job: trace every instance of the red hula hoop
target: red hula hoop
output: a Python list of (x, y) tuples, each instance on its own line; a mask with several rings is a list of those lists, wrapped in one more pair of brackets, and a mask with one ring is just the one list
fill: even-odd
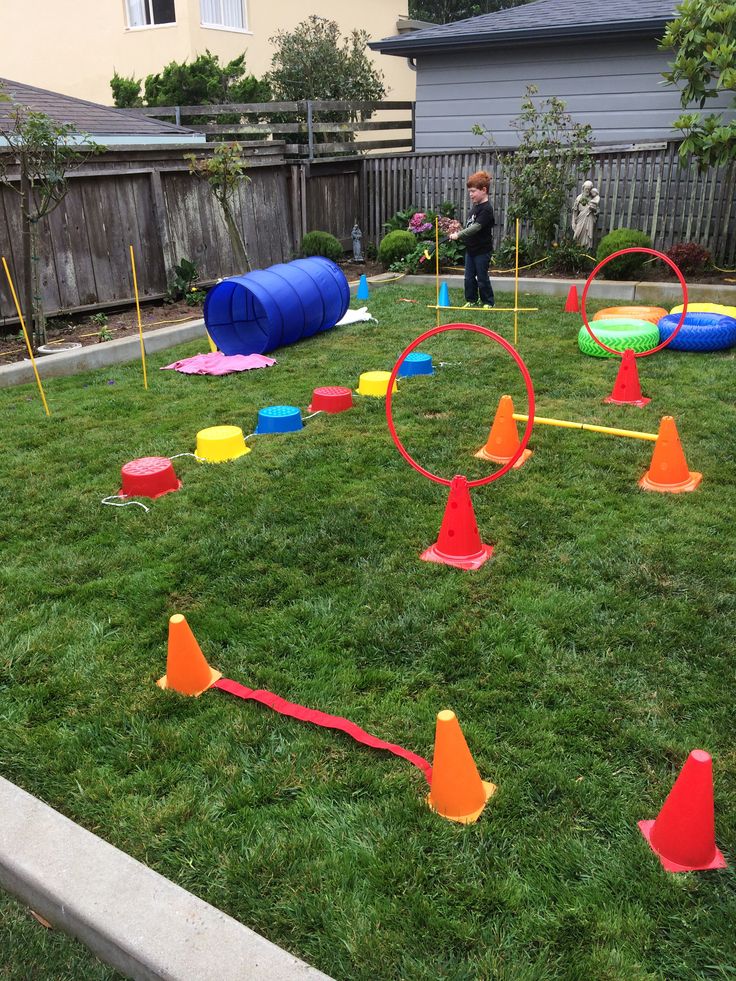
[(634, 352), (634, 357), (638, 358), (653, 354), (667, 346), (677, 335), (684, 322), (687, 311), (688, 299), (687, 285), (680, 269), (668, 256), (656, 250), (643, 247), (631, 247), (616, 252), (599, 262), (587, 279), (581, 296), (581, 315), (585, 326), (592, 339), (602, 348), (610, 353), (623, 357), (623, 352), (615, 350), (601, 341), (592, 330), (586, 314), (586, 301), (588, 290), (596, 274), (609, 262), (616, 257), (631, 253), (645, 253), (664, 260), (675, 272), (679, 280), (683, 294), (683, 311), (677, 326), (670, 336), (656, 346), (644, 352)]
[(431, 480), (446, 486), (451, 486), (451, 480), (436, 475), (420, 466), (406, 450), (397, 434), (392, 415), (392, 390), (400, 367), (406, 356), (425, 340), (437, 334), (452, 330), (466, 330), (482, 334), (497, 342), (512, 356), (520, 370), (525, 384), (528, 403), (528, 420), (518, 448), (513, 457), (497, 471), (483, 478), (468, 481), (468, 487), (482, 486), (491, 483), (509, 471), (521, 456), (529, 441), (533, 427), (535, 408), (535, 399), (533, 386), (530, 374), (522, 358), (512, 345), (502, 337), (490, 329), (473, 324), (453, 323), (434, 327), (419, 336), (407, 346), (396, 362), (391, 373), (386, 399), (386, 414), (389, 431), (398, 451), (416, 471)]

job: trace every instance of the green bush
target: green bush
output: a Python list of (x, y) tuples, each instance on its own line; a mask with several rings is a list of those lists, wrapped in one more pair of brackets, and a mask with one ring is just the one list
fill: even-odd
[[(616, 252), (623, 249), (635, 247), (652, 248), (652, 242), (648, 235), (637, 230), (626, 228), (620, 228), (606, 235), (600, 242), (597, 249), (596, 257), (599, 262)], [(623, 280), (632, 278), (649, 258), (646, 253), (640, 252), (622, 256), (608, 263), (601, 271), (603, 278)]]
[(388, 233), (380, 242), (378, 254), (379, 261), (386, 266), (401, 260), (414, 250), (417, 245), (416, 236), (409, 231), (397, 229)]
[(303, 257), (320, 256), (330, 259), (335, 262), (341, 261), (344, 257), (344, 251), (342, 246), (338, 239), (330, 233), (322, 231), (311, 231), (304, 236), (301, 246), (301, 253)]
[(549, 255), (546, 266), (550, 272), (565, 275), (578, 276), (592, 268), (591, 260), (587, 256), (585, 250), (569, 239), (564, 239), (558, 243), (553, 243)]

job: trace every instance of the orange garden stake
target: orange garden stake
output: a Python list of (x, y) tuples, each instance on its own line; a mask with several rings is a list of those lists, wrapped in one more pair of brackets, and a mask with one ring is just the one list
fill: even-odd
[[(515, 455), (519, 447), (520, 442), (514, 414), (513, 402), (511, 396), (503, 395), (499, 401), (495, 417), (486, 443), (479, 451), (475, 453), (475, 457), (505, 464)], [(514, 464), (512, 469), (518, 469), (532, 454), (531, 450), (525, 449), (519, 458)]]
[(689, 471), (684, 452), (682, 448), (674, 418), (670, 416), (666, 416), (661, 419), (659, 431), (655, 444), (650, 468), (639, 482), (639, 486), (645, 490), (674, 493), (690, 492), (696, 489), (702, 480), (702, 473)]
[(712, 763), (711, 755), (702, 750), (693, 750), (689, 755), (656, 820), (639, 821), (638, 825), (642, 833), (666, 870), (672, 872), (692, 871), (727, 867), (723, 856), (716, 846), (715, 838)]
[(448, 709), (437, 714), (431, 789), (427, 799), (430, 808), (447, 819), (466, 824), (476, 822), (487, 802), (497, 789), (493, 783), (481, 779), (455, 714)]
[(178, 613), (170, 617), (169, 626), (167, 665), (166, 675), (156, 682), (163, 689), (170, 688), (184, 695), (191, 696), (198, 696), (213, 685), (222, 677), (221, 673), (211, 668), (207, 662), (184, 616)]

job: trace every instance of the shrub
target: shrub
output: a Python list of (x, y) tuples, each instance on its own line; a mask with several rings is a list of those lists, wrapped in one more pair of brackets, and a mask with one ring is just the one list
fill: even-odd
[(397, 229), (388, 233), (380, 242), (378, 254), (379, 261), (387, 266), (403, 259), (414, 250), (417, 244), (415, 236), (409, 231)]
[(665, 253), (680, 269), (685, 274), (694, 274), (702, 271), (712, 266), (712, 257), (709, 251), (695, 242), (676, 243)]
[[(648, 235), (637, 230), (625, 228), (620, 228), (606, 235), (600, 242), (597, 249), (596, 257), (599, 262), (616, 252), (623, 249), (635, 247), (652, 248), (652, 242)], [(614, 259), (601, 270), (601, 275), (605, 278), (623, 280), (631, 278), (642, 266), (648, 257), (645, 253), (633, 253)]]
[(340, 262), (344, 257), (344, 251), (342, 246), (338, 239), (330, 233), (322, 231), (311, 231), (304, 236), (301, 246), (301, 253), (303, 257), (318, 256), (326, 257), (334, 262)]
[(591, 268), (591, 261), (584, 249), (571, 240), (565, 239), (557, 243), (553, 243), (547, 263), (547, 270), (560, 274), (577, 276)]
[[(515, 262), (516, 246), (515, 237), (508, 237), (502, 240), (494, 251), (492, 259), (492, 268), (503, 269), (511, 269), (515, 267)], [(519, 265), (521, 266), (529, 263), (533, 261), (537, 258), (536, 251), (528, 241), (524, 239), (520, 239), (519, 244)]]

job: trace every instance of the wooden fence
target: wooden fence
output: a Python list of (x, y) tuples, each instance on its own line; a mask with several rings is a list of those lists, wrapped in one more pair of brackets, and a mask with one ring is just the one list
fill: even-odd
[[(202, 283), (244, 272), (236, 267), (222, 214), (206, 183), (190, 175), (183, 156), (192, 147), (175, 149), (121, 150), (93, 158), (71, 178), (68, 196), (40, 225), (42, 294), (48, 316), (132, 302), (133, 294), (128, 247), (134, 245), (141, 296), (152, 300), (165, 294), (173, 267), (183, 256), (196, 263)], [(284, 159), (283, 145), (273, 140), (242, 144), (249, 161), (249, 182), (241, 187), (235, 210), (255, 269), (295, 258), (304, 232), (315, 229), (333, 232), (349, 251), (351, 230), (356, 218), (362, 228), (364, 244), (381, 241), (383, 225), (395, 212), (412, 206), (437, 209), (445, 199), (454, 202), (463, 214), (467, 209), (466, 176), (481, 167), (493, 174), (492, 197), (497, 214), (500, 239), (512, 231), (508, 217), (509, 185), (503, 169), (505, 154), (478, 151), (343, 157), (329, 161), (295, 162)], [(736, 167), (699, 174), (694, 166), (679, 167), (675, 143), (633, 149), (603, 149), (596, 153), (592, 177), (601, 191), (602, 207), (596, 235), (627, 225), (647, 232), (661, 251), (678, 241), (696, 241), (711, 250), (717, 265), (732, 269), (736, 263)], [(19, 196), (8, 186), (0, 185), (0, 254), (7, 257), (20, 297), (23, 293)], [(16, 324), (15, 308), (4, 276), (0, 276), (0, 326)], [(561, 216), (561, 228), (568, 227), (569, 212)]]
[[(173, 122), (210, 137), (237, 139), (284, 139), (283, 149), (287, 156), (310, 160), (371, 150), (403, 148), (412, 152), (414, 145), (414, 101), (357, 102), (353, 101), (303, 100), (304, 101), (192, 106), (149, 107), (132, 111)], [(404, 131), (404, 135), (393, 139), (384, 134), (388, 132)], [(402, 118), (391, 118), (391, 113), (402, 112)], [(205, 123), (196, 121), (206, 119)]]
[[(656, 249), (665, 250), (677, 242), (695, 241), (711, 251), (716, 264), (732, 268), (736, 262), (736, 164), (699, 174), (695, 164), (680, 166), (676, 142), (642, 145), (634, 149), (600, 148), (595, 152), (591, 178), (601, 193), (601, 210), (596, 229), (596, 240), (619, 227), (631, 227), (648, 233)], [(514, 232), (509, 216), (509, 181), (504, 166), (509, 150), (429, 153), (367, 157), (363, 162), (361, 215), (365, 239), (378, 243), (383, 233), (383, 223), (397, 211), (413, 207), (437, 210), (444, 200), (456, 204), (465, 218), (469, 203), (464, 181), (471, 172), (485, 168), (492, 176), (491, 199), (496, 213), (498, 241)], [(574, 191), (560, 219), (560, 232), (568, 230)]]

